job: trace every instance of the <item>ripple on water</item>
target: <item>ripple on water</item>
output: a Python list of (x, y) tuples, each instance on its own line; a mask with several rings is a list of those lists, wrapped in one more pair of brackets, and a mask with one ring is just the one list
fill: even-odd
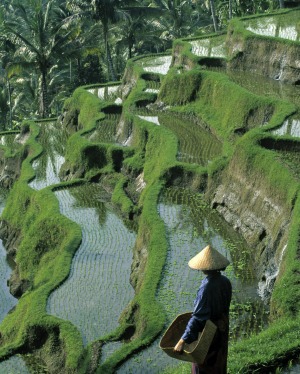
[(101, 199), (102, 189), (95, 185), (77, 187), (70, 190), (63, 190), (55, 192), (60, 204), (61, 213), (79, 224), (82, 229), (82, 242), (73, 259), (69, 277), (65, 283), (50, 295), (47, 308), (49, 313), (70, 321), (79, 329), (83, 337), (84, 344), (93, 341), (117, 327), (120, 314), (133, 297), (134, 293), (129, 281), (132, 258), (132, 249), (134, 245), (136, 235), (127, 229), (122, 221), (113, 212), (109, 210)]
[(298, 117), (293, 117), (286, 120), (284, 122), (280, 127), (276, 129), (271, 132), (272, 134), (282, 136), (289, 135), (293, 137), (300, 137), (300, 119), (298, 114)]
[(145, 71), (154, 73), (158, 73), (164, 75), (166, 75), (170, 67), (172, 59), (172, 56), (160, 56), (158, 57), (146, 57), (136, 61), (136, 64), (142, 67)]
[(244, 24), (247, 30), (257, 34), (266, 36), (275, 37), (296, 41), (300, 41), (300, 35), (299, 30), (297, 26), (300, 16), (300, 11), (294, 11), (289, 13), (275, 16), (268, 16), (250, 19), (251, 20), (245, 20)]
[[(210, 132), (204, 129), (200, 124), (196, 124), (193, 120), (168, 113), (160, 113), (158, 114), (149, 110), (144, 110), (146, 115), (139, 115), (140, 118), (168, 128), (177, 136), (178, 142), (178, 152), (177, 157), (178, 161), (189, 163), (196, 163), (200, 165), (205, 166), (215, 158), (221, 154), (222, 148), (222, 143)], [(140, 112), (142, 114), (141, 109)]]
[(225, 39), (223, 38), (205, 38), (207, 39), (202, 38), (204, 39), (192, 40), (187, 41), (191, 44), (192, 48), (192, 53), (196, 55), (196, 56), (209, 57), (226, 57)]
[(7, 360), (0, 362), (0, 373), (5, 374), (28, 374), (31, 372), (27, 368), (25, 364), (25, 363), (21, 357), (16, 355), (12, 357)]
[(64, 148), (66, 141), (66, 135), (58, 125), (56, 122), (50, 122), (40, 125), (40, 135), (39, 139), (44, 151), (37, 159), (33, 161), (32, 166), (35, 172), (35, 178), (28, 185), (35, 190), (39, 190), (53, 184), (60, 183), (59, 172), (65, 160), (63, 155), (64, 153)]
[[(157, 298), (163, 306), (167, 317), (166, 326), (179, 314), (191, 310), (196, 293), (203, 278), (202, 272), (193, 271), (187, 266), (188, 260), (201, 250), (209, 242), (221, 253), (232, 261), (232, 265), (227, 268), (226, 273), (231, 280), (234, 289), (233, 300), (234, 314), (231, 312), (231, 338), (233, 339), (261, 328), (261, 320), (264, 316), (259, 314), (264, 308), (256, 292), (256, 282), (253, 278), (253, 271), (250, 261), (243, 260), (233, 253), (236, 247), (239, 255), (246, 251), (243, 243), (234, 232), (229, 233), (229, 228), (218, 226), (220, 221), (215, 217), (210, 217), (208, 209), (204, 207), (204, 202), (199, 195), (189, 193), (182, 189), (171, 189), (166, 191), (158, 206), (158, 211), (165, 224), (169, 241), (169, 250), (159, 289), (157, 293)], [(177, 366), (179, 362), (169, 357), (158, 348), (162, 333), (152, 344), (124, 363), (116, 373), (123, 374), (142, 372), (152, 374), (161, 373), (164, 369)], [(244, 266), (242, 273), (235, 269)], [(257, 320), (252, 316), (255, 310)]]
[[(0, 322), (4, 319), (7, 314), (17, 303), (17, 299), (10, 294), (9, 289), (7, 285), (7, 281), (11, 273), (11, 268), (10, 268), (6, 258), (6, 251), (2, 243), (2, 240), (0, 240), (0, 279), (1, 283), (0, 292)], [(7, 374), (25, 374), (29, 373), (24, 362), (20, 356), (14, 356), (9, 359), (1, 362), (0, 363), (0, 373)], [(1, 215), (5, 205), (5, 197), (8, 192), (0, 189), (0, 215)]]

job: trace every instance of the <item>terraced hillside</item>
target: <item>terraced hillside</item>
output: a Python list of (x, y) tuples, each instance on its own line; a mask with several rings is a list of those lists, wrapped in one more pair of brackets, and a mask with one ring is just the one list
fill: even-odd
[(58, 120), (40, 122), (28, 121), (23, 124), (21, 134), (12, 142), (3, 138), (1, 149), (7, 164), (21, 165), (20, 175), (9, 192), (1, 218), (1, 237), (14, 262), (13, 271), (3, 264), (2, 279), (10, 272), (9, 289), (19, 299), (10, 301), (13, 310), (1, 314), (0, 370), (16, 370), (20, 372), (77, 373), (130, 373), (139, 371), (149, 373), (189, 373), (190, 366), (168, 358), (158, 347), (159, 340), (168, 323), (179, 313), (189, 310), (200, 281), (199, 274), (187, 270), (187, 260), (209, 242), (232, 261), (227, 273), (233, 283), (234, 295), (231, 310), (229, 373), (273, 372), (299, 354), (299, 208), (299, 90), (300, 70), (299, 9), (270, 15), (231, 20), (227, 33), (175, 41), (172, 53), (138, 57), (128, 62), (122, 81), (111, 84), (79, 87), (65, 103), (64, 112)]

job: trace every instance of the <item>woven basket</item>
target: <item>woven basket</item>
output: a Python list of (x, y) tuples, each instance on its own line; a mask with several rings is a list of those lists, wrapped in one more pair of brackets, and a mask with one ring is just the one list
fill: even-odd
[(177, 343), (180, 339), (184, 332), (192, 313), (188, 312), (177, 316), (171, 324), (163, 336), (160, 342), (160, 348), (167, 354), (172, 357), (180, 360), (203, 364), (217, 329), (217, 327), (214, 323), (209, 320), (207, 320), (203, 331), (199, 333), (198, 339), (190, 344), (184, 344), (184, 351), (181, 353), (174, 352), (174, 348)]

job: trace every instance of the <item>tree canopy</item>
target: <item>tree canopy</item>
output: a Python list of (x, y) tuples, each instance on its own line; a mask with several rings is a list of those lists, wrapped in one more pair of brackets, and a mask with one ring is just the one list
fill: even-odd
[(228, 20), (233, 17), (260, 12), (267, 12), (284, 5), (282, 0), (262, 0), (250, 1), (230, 0), (226, 1), (214, 0), (199, 1), (193, 0), (90, 0), (4, 0), (0, 8), (0, 47), (1, 59), (0, 82), (0, 109), (1, 127), (5, 128), (17, 125), (26, 116), (43, 118), (59, 114), (64, 100), (77, 85), (120, 80), (128, 59), (141, 54), (165, 51), (171, 47), (174, 39), (216, 31), (226, 27)]

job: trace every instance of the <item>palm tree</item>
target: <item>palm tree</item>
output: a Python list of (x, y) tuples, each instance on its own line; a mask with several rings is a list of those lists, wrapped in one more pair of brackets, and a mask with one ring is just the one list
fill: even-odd
[(71, 42), (74, 38), (74, 30), (68, 31), (63, 21), (66, 16), (65, 10), (62, 6), (63, 0), (29, 0), (25, 1), (15, 0), (10, 5), (7, 11), (2, 7), (5, 17), (2, 26), (5, 37), (13, 44), (15, 49), (13, 62), (9, 64), (10, 71), (20, 71), (20, 69), (32, 69), (38, 71), (40, 75), (39, 98), (39, 112), (43, 119), (48, 115), (48, 74), (51, 67), (56, 64), (58, 60), (67, 59), (69, 56)]
[(196, 5), (194, 1), (190, 0), (152, 0), (150, 6), (159, 8), (161, 12), (159, 19), (160, 24), (164, 26), (164, 32), (168, 34), (171, 40), (182, 37), (191, 35), (196, 28), (201, 26), (201, 18), (202, 14), (199, 13), (200, 8), (196, 10)]
[(68, 21), (73, 20), (79, 18), (83, 18), (88, 21), (93, 20), (96, 24), (101, 26), (104, 42), (105, 52), (108, 69), (111, 80), (116, 80), (116, 76), (111, 56), (111, 52), (109, 42), (109, 23), (115, 23), (118, 18), (120, 12), (119, 7), (122, 3), (118, 0), (92, 0), (94, 1), (86, 0), (67, 0), (66, 4), (68, 8), (73, 14)]
[[(154, 14), (157, 14), (158, 10), (149, 8), (142, 5), (141, 1), (135, 0), (67, 0), (67, 6), (73, 14), (73, 19), (77, 17), (83, 18), (89, 20), (93, 20), (96, 24), (101, 26), (101, 30), (103, 38), (100, 42), (101, 44), (98, 49), (101, 50), (101, 45), (104, 45), (106, 64), (108, 69), (109, 79), (115, 81), (116, 79), (116, 75), (115, 68), (113, 63), (110, 40), (111, 30), (111, 26), (116, 24), (122, 20), (127, 20), (128, 23), (133, 22), (136, 26), (138, 22), (133, 21), (142, 15), (144, 17), (148, 17)], [(128, 48), (129, 47), (132, 37), (128, 35), (129, 36), (128, 43)]]
[(219, 31), (218, 30), (218, 24), (216, 16), (215, 8), (215, 4), (214, 0), (210, 0), (210, 6), (212, 18), (215, 32)]

